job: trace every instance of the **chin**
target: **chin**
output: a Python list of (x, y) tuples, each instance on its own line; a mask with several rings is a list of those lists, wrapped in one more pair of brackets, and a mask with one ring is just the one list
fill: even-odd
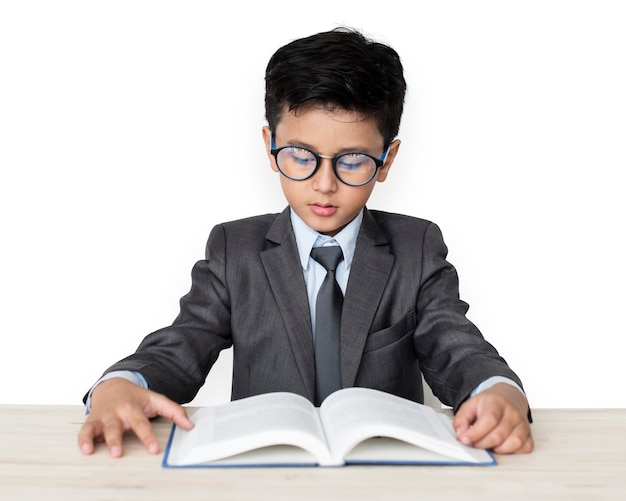
[(343, 226), (338, 228), (325, 226), (326, 227), (320, 227), (314, 228), (318, 233), (329, 236), (334, 236), (338, 233), (343, 229)]

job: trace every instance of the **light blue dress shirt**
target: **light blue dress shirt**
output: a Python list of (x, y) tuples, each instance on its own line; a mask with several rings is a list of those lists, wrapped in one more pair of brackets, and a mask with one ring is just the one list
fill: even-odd
[(334, 237), (324, 236), (307, 226), (304, 222), (295, 212), (291, 210), (291, 220), (297, 244), (299, 256), (307, 289), (313, 333), (315, 332), (316, 318), (315, 308), (317, 295), (327, 272), (322, 265), (310, 257), (311, 250), (318, 247), (329, 246), (341, 246), (344, 258), (339, 264), (335, 273), (335, 277), (344, 295), (345, 295), (348, 279), (355, 250), (357, 238), (363, 216), (363, 211)]

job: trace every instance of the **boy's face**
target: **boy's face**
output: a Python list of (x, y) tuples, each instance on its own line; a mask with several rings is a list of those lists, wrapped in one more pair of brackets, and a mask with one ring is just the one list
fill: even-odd
[[(384, 164), (378, 170), (373, 180), (363, 186), (349, 186), (340, 181), (334, 173), (331, 159), (324, 158), (313, 176), (304, 180), (296, 181), (279, 174), (282, 190), (290, 206), (307, 225), (322, 234), (334, 236), (353, 220), (365, 205), (372, 192), (376, 181), (381, 182), (385, 180), (399, 147), (400, 141), (395, 139), (392, 143)], [(359, 113), (339, 109), (331, 110), (319, 107), (313, 107), (296, 112), (284, 112), (280, 121), (274, 131), (275, 147), (291, 145), (302, 146), (322, 155), (334, 156), (342, 153), (359, 151), (381, 159), (384, 152), (384, 141), (373, 119), (364, 120)], [(262, 132), (271, 166), (275, 172), (279, 172), (274, 157), (270, 154), (271, 132), (267, 125)]]

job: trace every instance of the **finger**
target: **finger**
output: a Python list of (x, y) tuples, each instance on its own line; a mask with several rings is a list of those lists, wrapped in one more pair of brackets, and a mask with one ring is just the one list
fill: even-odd
[(508, 423), (498, 422), (494, 424), (490, 418), (486, 426), (484, 420), (480, 424), (480, 428), (476, 430), (472, 429), (467, 435), (468, 439), (472, 441), (472, 445), (477, 448), (492, 450), (502, 445), (506, 439), (512, 434), (512, 428)]
[(493, 419), (497, 420), (491, 429), (487, 426), (480, 430), (483, 423), (483, 418), (474, 426), (478, 430), (486, 432), (481, 436), (472, 436), (474, 429), (468, 431), (468, 436), (474, 440), (474, 446), (480, 448), (492, 450), (499, 453), (512, 453), (532, 446), (530, 426), (524, 415), (520, 415), (515, 409), (509, 408), (497, 413), (492, 410), (491, 413), (484, 416), (484, 420), (489, 424), (489, 420)]
[(78, 435), (78, 444), (79, 448), (83, 454), (88, 455), (92, 454), (95, 449), (95, 441), (97, 437), (101, 435), (101, 428), (94, 423), (86, 422), (81, 428)]
[[(493, 414), (483, 414), (473, 423), (471, 427), (466, 430), (459, 438), (464, 444), (469, 445), (483, 449), (488, 449), (498, 443), (498, 431), (503, 434), (507, 433), (503, 430), (498, 428), (503, 426), (500, 423), (500, 416)], [(494, 437), (490, 442), (489, 437)]]
[(150, 423), (143, 413), (137, 412), (130, 416), (129, 416), (128, 420), (129, 427), (136, 435), (143, 444), (149, 453), (154, 454), (158, 453), (160, 449), (159, 445)]
[(477, 410), (475, 403), (475, 401), (470, 399), (463, 403), (455, 415), (453, 421), (455, 428), (462, 426), (468, 428), (473, 423), (476, 418)]
[(502, 442), (500, 445), (492, 447), (493, 452), (500, 454), (515, 454), (528, 453), (532, 451), (534, 447), (534, 441), (528, 425), (522, 422), (518, 424)]
[(103, 434), (105, 442), (109, 450), (110, 457), (117, 458), (122, 456), (123, 452), (122, 443), (122, 438), (124, 431), (122, 423), (118, 418), (110, 418), (103, 423)]
[(471, 445), (471, 441), (466, 436), (467, 433), (471, 428), (477, 418), (477, 407), (475, 399), (470, 399), (463, 404), (457, 412), (453, 420), (453, 426), (456, 432), (456, 438), (467, 445)]
[(185, 430), (190, 430), (195, 426), (189, 419), (185, 408), (160, 394), (152, 394), (151, 405), (156, 415), (162, 416), (171, 420), (178, 426)]
[(457, 434), (457, 438), (466, 445), (471, 445), (475, 447), (486, 449), (500, 444), (499, 439), (498, 431), (504, 435), (506, 434), (505, 428), (507, 424), (502, 424), (502, 412), (498, 409), (492, 409), (488, 412), (481, 412), (471, 425), (470, 427)]

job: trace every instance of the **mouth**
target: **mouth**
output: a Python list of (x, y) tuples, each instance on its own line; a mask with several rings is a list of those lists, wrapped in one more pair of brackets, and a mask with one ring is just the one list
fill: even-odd
[(331, 216), (337, 212), (338, 207), (328, 204), (311, 204), (310, 207), (313, 213), (318, 216), (326, 217)]

